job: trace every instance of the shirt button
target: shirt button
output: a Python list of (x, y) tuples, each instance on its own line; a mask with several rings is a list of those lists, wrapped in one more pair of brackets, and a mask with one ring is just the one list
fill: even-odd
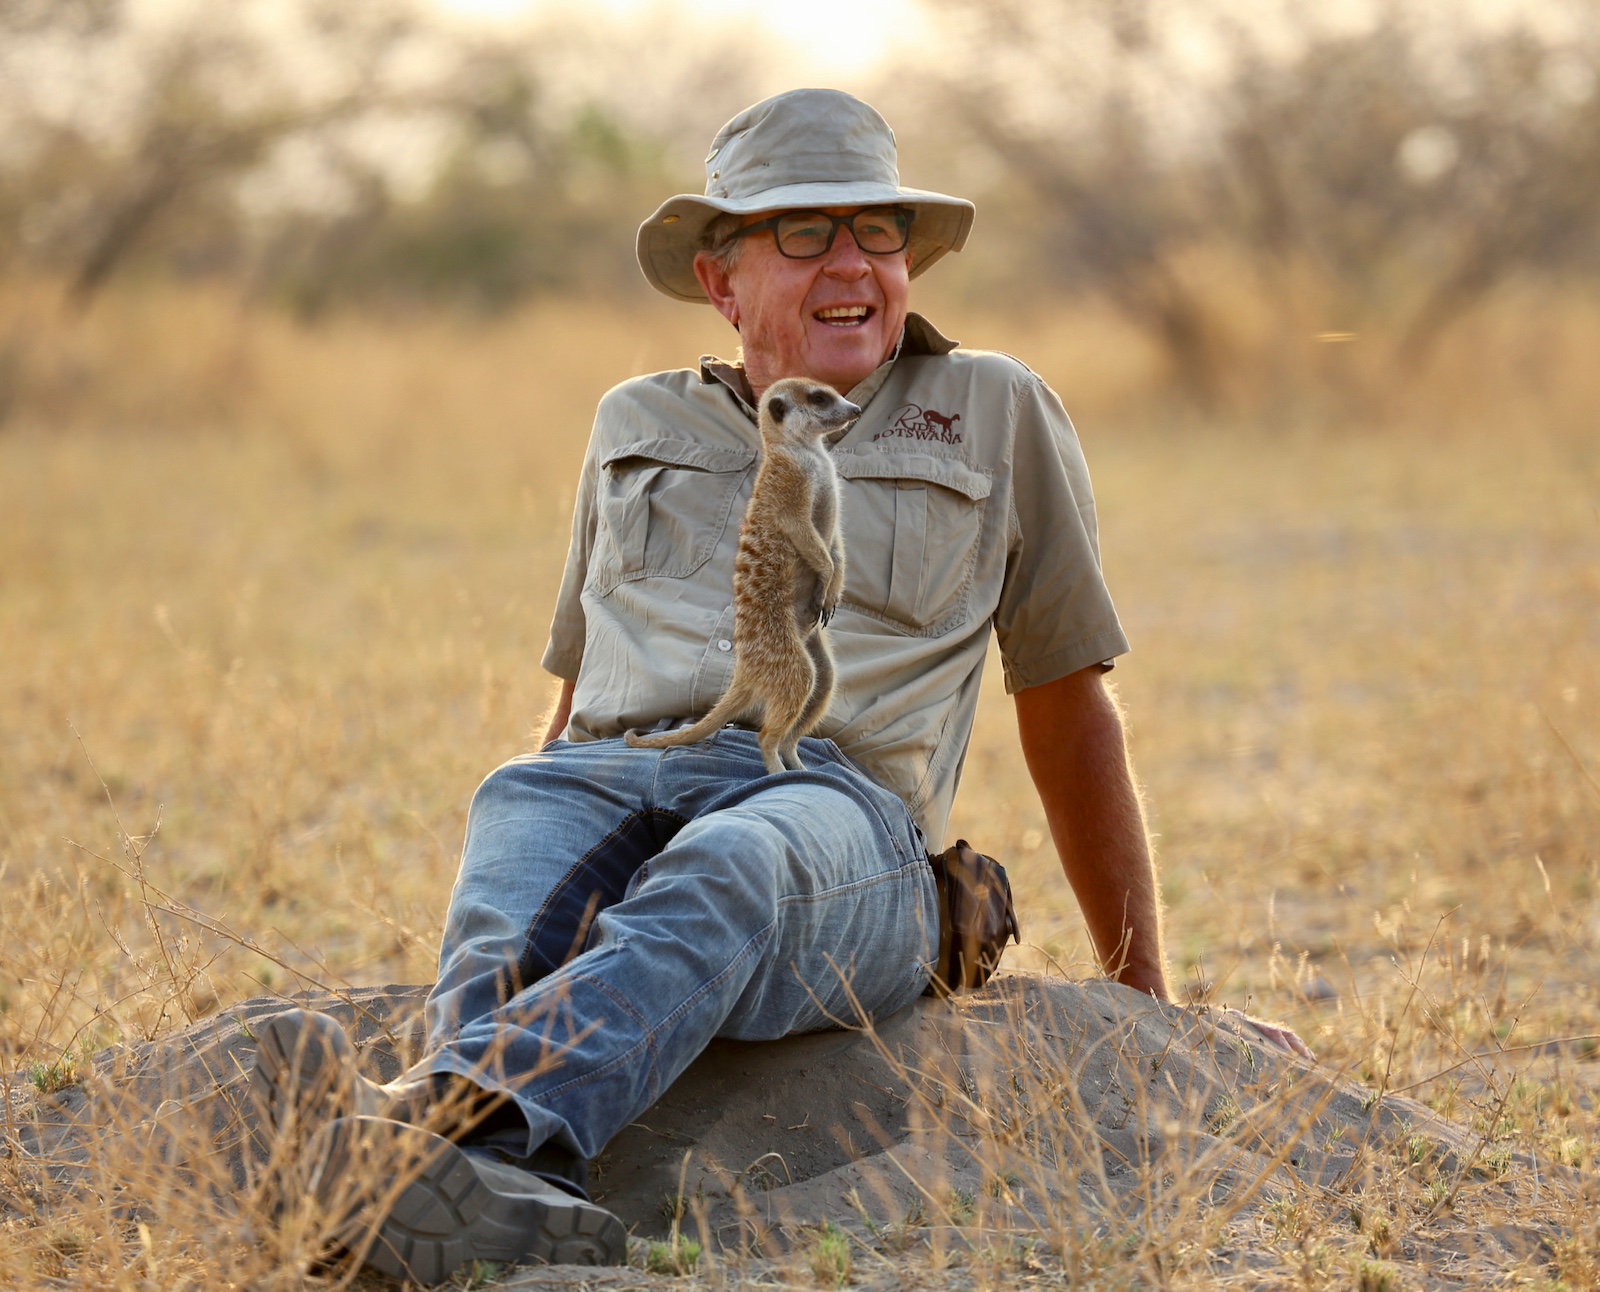
[(717, 642), (717, 649), (722, 652), (729, 652), (732, 648), (732, 644), (730, 640), (726, 639), (722, 639)]

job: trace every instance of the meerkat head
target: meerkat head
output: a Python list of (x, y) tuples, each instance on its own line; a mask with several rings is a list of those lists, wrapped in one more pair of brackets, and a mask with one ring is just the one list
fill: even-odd
[(767, 390), (761, 402), (761, 423), (763, 432), (797, 440), (819, 438), (847, 426), (859, 417), (862, 410), (842, 396), (832, 386), (804, 378), (787, 378), (777, 382)]

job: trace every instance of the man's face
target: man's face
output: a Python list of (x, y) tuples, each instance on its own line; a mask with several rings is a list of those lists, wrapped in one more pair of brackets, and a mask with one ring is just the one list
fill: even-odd
[[(782, 256), (769, 230), (746, 236), (734, 267), (725, 273), (709, 254), (699, 254), (694, 268), (713, 305), (740, 330), (747, 376), (756, 394), (783, 377), (802, 376), (823, 381), (846, 393), (889, 357), (898, 342), (905, 321), (909, 289), (909, 251), (869, 255), (860, 249), (847, 227), (840, 226), (827, 253), (807, 260)], [(861, 207), (824, 208), (832, 215), (851, 215)], [(771, 212), (749, 216), (747, 226), (768, 218)]]

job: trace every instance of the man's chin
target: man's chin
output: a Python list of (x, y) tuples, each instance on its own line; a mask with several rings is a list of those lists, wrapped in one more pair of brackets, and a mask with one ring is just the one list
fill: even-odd
[(883, 337), (881, 328), (870, 324), (848, 331), (819, 326), (844, 335), (816, 335), (809, 347), (813, 379), (827, 382), (843, 393), (870, 375), (883, 361), (890, 346)]

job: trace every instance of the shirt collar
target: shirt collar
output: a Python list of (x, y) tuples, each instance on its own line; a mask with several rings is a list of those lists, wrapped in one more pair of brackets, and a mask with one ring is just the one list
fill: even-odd
[[(942, 335), (927, 318), (909, 312), (897, 346), (889, 358), (848, 392), (845, 397), (863, 408), (879, 392), (896, 361), (903, 355), (945, 355), (958, 347), (959, 343)], [(720, 382), (732, 393), (743, 411), (753, 422), (757, 417), (754, 398), (741, 359), (731, 362), (707, 354), (700, 359), (701, 381), (706, 384)]]

